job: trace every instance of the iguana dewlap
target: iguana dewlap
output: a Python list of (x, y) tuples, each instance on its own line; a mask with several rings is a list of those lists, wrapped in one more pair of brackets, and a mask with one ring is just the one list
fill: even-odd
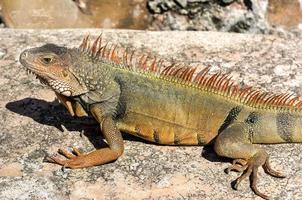
[(60, 149), (60, 153), (67, 157), (66, 161), (57, 157), (47, 157), (48, 161), (70, 168), (81, 168), (104, 164), (117, 159), (124, 152), (124, 144), (120, 131), (131, 134), (155, 143), (171, 145), (202, 145), (213, 144), (215, 151), (218, 155), (234, 159), (233, 165), (229, 167), (227, 171), (234, 170), (244, 173), (236, 180), (235, 189), (244, 178), (251, 176), (252, 180), (251, 187), (256, 194), (264, 198), (269, 198), (256, 188), (258, 167), (262, 166), (268, 174), (277, 177), (285, 177), (270, 167), (268, 153), (257, 144), (302, 142), (302, 122), (301, 113), (302, 101), (297, 97), (286, 94), (277, 95), (256, 90), (250, 87), (242, 88), (232, 82), (228, 75), (220, 73), (208, 76), (209, 68), (196, 72), (196, 68), (189, 67), (165, 62), (149, 56), (140, 56), (133, 52), (129, 52), (113, 45), (102, 45), (100, 36), (92, 43), (87, 35), (79, 48), (67, 48), (49, 44), (36, 48), (25, 50), (20, 56), (20, 61), (28, 70), (32, 72), (44, 83), (52, 88), (56, 93), (59, 99), (73, 116), (84, 116), (91, 115), (97, 120), (108, 146), (83, 155), (75, 147), (73, 153)]

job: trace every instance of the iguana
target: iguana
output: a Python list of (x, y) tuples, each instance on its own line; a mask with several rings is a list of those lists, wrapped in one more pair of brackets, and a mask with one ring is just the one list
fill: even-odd
[(116, 160), (123, 154), (124, 146), (121, 132), (125, 132), (155, 143), (166, 145), (213, 145), (215, 152), (220, 156), (231, 158), (233, 162), (227, 171), (235, 170), (243, 174), (236, 179), (235, 190), (242, 179), (252, 176), (251, 188), (256, 194), (265, 199), (269, 197), (261, 192), (256, 188), (258, 168), (262, 166), (267, 173), (275, 177), (283, 178), (282, 174), (272, 169), (269, 164), (269, 156), (265, 150), (257, 144), (302, 142), (302, 122), (301, 113), (302, 101), (296, 96), (288, 94), (274, 94), (260, 91), (251, 87), (240, 87), (232, 81), (230, 75), (219, 72), (211, 75), (209, 73), (210, 68), (206, 67), (197, 72), (197, 68), (169, 62), (149, 56), (143, 55), (115, 45), (103, 44), (101, 35), (93, 41), (87, 35), (78, 48), (68, 48), (50, 44), (23, 51), (20, 56), (20, 62), (42, 82), (54, 90), (58, 98), (73, 116), (93, 116), (98, 123), (108, 146), (86, 154), (73, 147), (73, 153), (63, 149), (58, 151), (68, 159), (63, 160), (55, 156), (48, 156), (47, 161), (71, 168), (82, 168), (104, 164)]

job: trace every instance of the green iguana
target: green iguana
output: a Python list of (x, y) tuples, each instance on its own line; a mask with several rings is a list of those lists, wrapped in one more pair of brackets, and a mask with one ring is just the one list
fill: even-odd
[(269, 198), (256, 188), (258, 168), (262, 166), (267, 173), (275, 177), (284, 177), (281, 173), (274, 171), (269, 164), (269, 156), (266, 151), (257, 144), (302, 142), (302, 117), (301, 112), (302, 102), (299, 97), (287, 94), (278, 95), (259, 91), (250, 87), (240, 87), (231, 80), (230, 76), (220, 72), (209, 76), (209, 66), (198, 72), (195, 68), (166, 62), (155, 57), (141, 56), (136, 52), (131, 52), (115, 45), (103, 45), (101, 36), (91, 42), (88, 35), (78, 48), (68, 48), (50, 44), (26, 50), (20, 56), (20, 62), (25, 66), (27, 70), (33, 73), (45, 84), (54, 90), (58, 98), (73, 116), (93, 116), (99, 124), (108, 146), (86, 154), (81, 153), (78, 149), (74, 148), (73, 153), (59, 148), (59, 152), (65, 156), (66, 160), (61, 159), (56, 156), (48, 156), (47, 161), (71, 168), (82, 168), (104, 164), (115, 160), (123, 154), (124, 146), (121, 132), (128, 133), (159, 144), (170, 145), (206, 145), (213, 144), (215, 152), (220, 156), (234, 159), (233, 164), (227, 169), (244, 173), (236, 180), (235, 189), (242, 180), (250, 176), (252, 177), (251, 187), (254, 192), (263, 198)]

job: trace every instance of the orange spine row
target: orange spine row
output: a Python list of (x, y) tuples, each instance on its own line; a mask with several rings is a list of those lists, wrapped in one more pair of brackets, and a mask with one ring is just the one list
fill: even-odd
[(83, 40), (79, 48), (83, 52), (88, 54), (94, 58), (108, 61), (116, 64), (122, 68), (127, 68), (130, 70), (138, 70), (142, 72), (153, 72), (155, 76), (183, 83), (184, 84), (193, 85), (203, 90), (219, 94), (236, 100), (253, 107), (283, 107), (302, 108), (302, 100), (298, 97), (292, 94), (275, 94), (261, 91), (254, 89), (251, 87), (241, 87), (234, 83), (229, 75), (219, 72), (209, 76), (210, 67), (206, 67), (200, 71), (194, 76), (196, 69), (188, 66), (184, 66), (180, 64), (173, 63), (168, 65), (162, 60), (152, 56), (140, 55), (133, 51), (129, 53), (128, 49), (117, 48), (117, 45), (111, 45), (109, 48), (109, 44), (102, 45), (102, 34), (93, 42), (91, 42), (88, 35)]

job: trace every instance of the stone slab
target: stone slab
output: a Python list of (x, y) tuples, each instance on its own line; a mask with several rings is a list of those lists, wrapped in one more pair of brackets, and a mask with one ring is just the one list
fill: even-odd
[[(102, 32), (105, 40), (138, 49), (143, 52), (157, 54), (158, 56), (200, 66), (213, 65), (213, 72), (219, 69), (225, 72), (231, 72), (235, 80), (242, 84), (253, 85), (268, 91), (301, 93), (302, 67), (302, 38), (298, 35), (271, 36), (209, 32), (155, 32), (102, 29), (44, 30), (0, 29), (0, 185), (0, 199), (146, 199), (258, 199), (250, 189), (248, 180), (244, 180), (237, 192), (231, 188), (231, 182), (239, 175), (234, 172), (228, 175), (223, 172), (230, 164), (229, 160), (217, 157), (211, 147), (179, 147), (155, 145), (125, 135), (125, 154), (115, 162), (105, 165), (86, 169), (62, 171), (60, 166), (42, 162), (45, 152), (55, 152), (58, 148), (75, 146), (89, 152), (101, 143), (101, 138), (95, 127), (89, 126), (80, 120), (69, 116), (66, 110), (55, 100), (54, 93), (40, 84), (33, 76), (29, 76), (17, 61), (21, 50), (50, 42), (71, 47), (79, 44), (83, 36), (89, 33), (95, 37)], [(277, 199), (302, 199), (302, 155), (302, 144), (279, 144), (277, 145), (263, 145), (270, 155), (272, 167), (287, 174), (287, 179), (272, 178), (259, 169), (259, 189)], [(84, 137), (79, 133), (85, 130)]]

